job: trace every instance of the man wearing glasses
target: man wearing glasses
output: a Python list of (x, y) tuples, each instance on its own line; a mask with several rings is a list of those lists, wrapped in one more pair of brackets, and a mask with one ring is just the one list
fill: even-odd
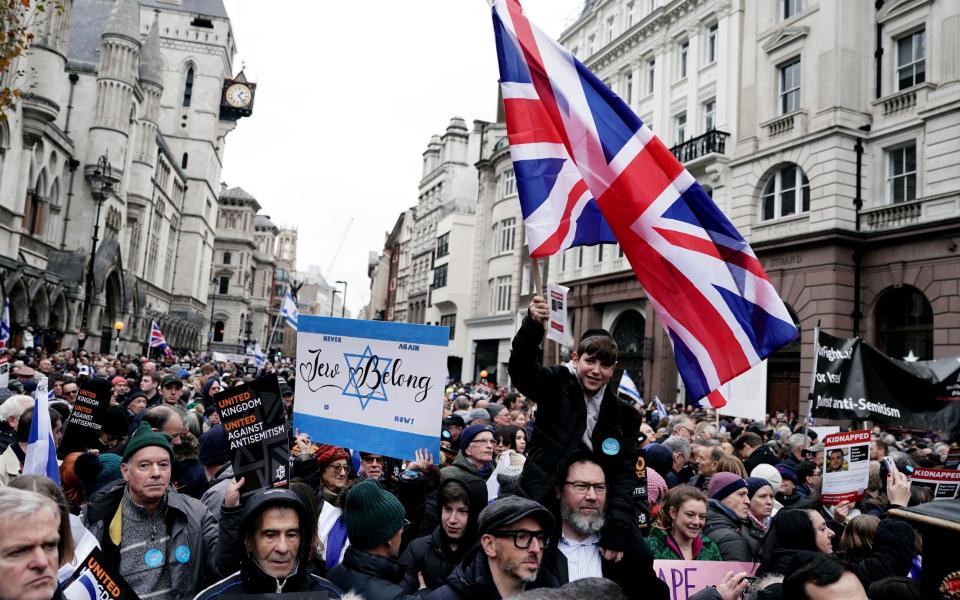
[(588, 451), (604, 469), (608, 487), (606, 525), (599, 533), (599, 546), (606, 557), (617, 562), (622, 559), (627, 540), (637, 528), (636, 515), (640, 507), (636, 507), (632, 496), (637, 478), (639, 419), (636, 410), (617, 396), (608, 384), (617, 367), (618, 345), (606, 329), (588, 329), (582, 336), (569, 364), (544, 367), (539, 360), (539, 350), (550, 310), (545, 298), (536, 295), (529, 305), (528, 313), (513, 340), (508, 369), (511, 378), (518, 391), (537, 404), (535, 425), (521, 479), (521, 488), (527, 496), (554, 510), (557, 500), (554, 490), (563, 466), (573, 453), (581, 449)]
[(481, 542), (451, 573), (446, 584), (427, 596), (427, 600), (464, 600), (474, 598), (498, 600), (515, 596), (528, 589), (559, 587), (559, 581), (540, 567), (554, 522), (553, 517), (547, 509), (532, 500), (515, 496), (510, 496), (497, 500), (482, 510), (477, 524)]
[(544, 567), (563, 584), (580, 579), (599, 577), (610, 579), (621, 586), (629, 598), (666, 598), (670, 596), (666, 586), (656, 575), (653, 569), (653, 557), (639, 533), (628, 535), (623, 561), (617, 562), (605, 559), (598, 548), (599, 534), (605, 523), (608, 488), (603, 468), (586, 451), (573, 454), (562, 473), (563, 479), (556, 487), (556, 494), (559, 500), (561, 521), (559, 531), (554, 531), (544, 558)]

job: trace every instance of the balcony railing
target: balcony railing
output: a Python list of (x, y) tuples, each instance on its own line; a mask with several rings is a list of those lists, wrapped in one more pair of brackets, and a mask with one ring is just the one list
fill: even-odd
[(921, 199), (914, 201), (883, 206), (863, 211), (866, 218), (867, 229), (872, 231), (896, 228), (919, 223), (922, 215)]
[(730, 134), (719, 130), (710, 130), (704, 134), (686, 141), (671, 148), (670, 150), (681, 163), (686, 163), (697, 159), (709, 154), (714, 153), (723, 154), (725, 150), (725, 143)]

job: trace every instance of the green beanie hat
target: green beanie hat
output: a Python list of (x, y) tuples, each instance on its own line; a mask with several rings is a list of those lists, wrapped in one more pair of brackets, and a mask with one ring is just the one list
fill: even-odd
[(376, 547), (391, 539), (404, 526), (405, 514), (404, 507), (396, 497), (381, 488), (376, 481), (368, 479), (357, 483), (346, 495), (343, 517), (350, 543), (362, 552)]
[(125, 463), (139, 450), (149, 446), (158, 446), (166, 450), (170, 455), (171, 461), (174, 461), (174, 452), (169, 437), (163, 433), (153, 431), (148, 423), (142, 422), (138, 428), (129, 439), (122, 457), (122, 462)]

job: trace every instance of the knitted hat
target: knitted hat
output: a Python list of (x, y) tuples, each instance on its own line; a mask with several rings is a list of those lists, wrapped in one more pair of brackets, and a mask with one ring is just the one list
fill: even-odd
[(322, 444), (317, 447), (316, 455), (318, 464), (322, 472), (330, 464), (338, 460), (345, 460), (349, 461), (350, 455), (345, 449), (330, 445)]
[(486, 411), (487, 411), (491, 420), (495, 418), (501, 411), (505, 410), (505, 407), (503, 405), (496, 403), (491, 403), (486, 407)]
[(464, 449), (468, 447), (475, 437), (484, 431), (493, 433), (494, 429), (488, 425), (481, 425), (471, 425), (465, 428), (459, 437), (460, 447)]
[(471, 410), (467, 419), (467, 422), (471, 422), (475, 420), (491, 421), (491, 413), (483, 408), (476, 408)]
[(757, 465), (751, 472), (749, 477), (754, 478), (761, 478), (768, 481), (775, 491), (780, 489), (782, 477), (776, 467), (765, 463)]
[(143, 422), (130, 438), (127, 444), (122, 458), (122, 462), (126, 462), (138, 451), (149, 446), (158, 446), (164, 449), (169, 453), (172, 462), (174, 459), (174, 452), (169, 437), (163, 433), (153, 431), (148, 423)]
[(673, 456), (673, 451), (658, 443), (650, 443), (644, 450), (646, 463), (650, 470), (654, 470), (662, 476), (664, 476), (672, 470)]
[(396, 497), (382, 489), (379, 483), (369, 478), (354, 485), (346, 495), (343, 517), (350, 543), (359, 550), (366, 551), (374, 548), (388, 541), (404, 526), (405, 512), (404, 507)]
[(647, 469), (646, 473), (647, 481), (647, 489), (648, 501), (651, 506), (657, 503), (660, 498), (664, 496), (668, 488), (667, 484), (661, 475), (656, 471), (652, 469)]
[(780, 464), (776, 465), (776, 469), (779, 473), (783, 479), (787, 479), (791, 481), (795, 484), (797, 483), (797, 475), (795, 469), (785, 464)]
[(101, 431), (116, 438), (123, 438), (128, 434), (131, 422), (131, 415), (124, 407), (117, 406), (115, 407), (110, 407), (106, 413), (104, 423)]
[(115, 386), (120, 383), (126, 383), (126, 379), (120, 376), (115, 376), (111, 381), (111, 386)]
[(222, 465), (230, 461), (228, 453), (228, 442), (226, 433), (222, 425), (218, 424), (202, 434), (199, 439), (198, 458), (200, 463), (205, 466)]
[(771, 486), (771, 482), (763, 478), (755, 477), (750, 477), (745, 480), (748, 491), (748, 496), (752, 499), (757, 492), (764, 486)]
[(711, 477), (708, 489), (708, 494), (710, 498), (721, 501), (731, 494), (739, 490), (747, 487), (746, 481), (735, 473), (725, 472), (717, 472)]
[(90, 498), (99, 490), (114, 481), (122, 478), (120, 467), (121, 458), (118, 454), (104, 453), (97, 455), (90, 453), (78, 454), (74, 466), (74, 471), (80, 483), (85, 497)]

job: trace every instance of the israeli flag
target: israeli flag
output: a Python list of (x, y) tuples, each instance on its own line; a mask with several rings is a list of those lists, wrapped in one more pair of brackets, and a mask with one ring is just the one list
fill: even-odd
[(297, 325), (298, 317), (298, 309), (290, 293), (287, 291), (280, 309), (280, 313), (285, 319), (288, 325), (295, 330), (297, 330), (298, 324)]
[(2, 312), (0, 312), (0, 349), (8, 347), (11, 332), (10, 321), (10, 300), (5, 298), (3, 304)]
[(255, 365), (256, 369), (261, 369), (265, 364), (265, 357), (262, 351), (261, 345), (259, 341), (257, 341), (253, 352)]
[(642, 393), (641, 393), (632, 379), (626, 371), (624, 371), (619, 385), (619, 394), (625, 396), (631, 400), (636, 404), (643, 404)]
[(48, 404), (47, 378), (41, 378), (35, 393), (35, 403), (32, 423), (29, 435), (23, 471), (24, 474), (44, 475), (60, 485), (60, 476), (56, 453), (56, 446), (53, 436)]
[(660, 416), (660, 418), (664, 418), (668, 416), (667, 410), (666, 409), (659, 397), (655, 396), (654, 400), (657, 412)]

